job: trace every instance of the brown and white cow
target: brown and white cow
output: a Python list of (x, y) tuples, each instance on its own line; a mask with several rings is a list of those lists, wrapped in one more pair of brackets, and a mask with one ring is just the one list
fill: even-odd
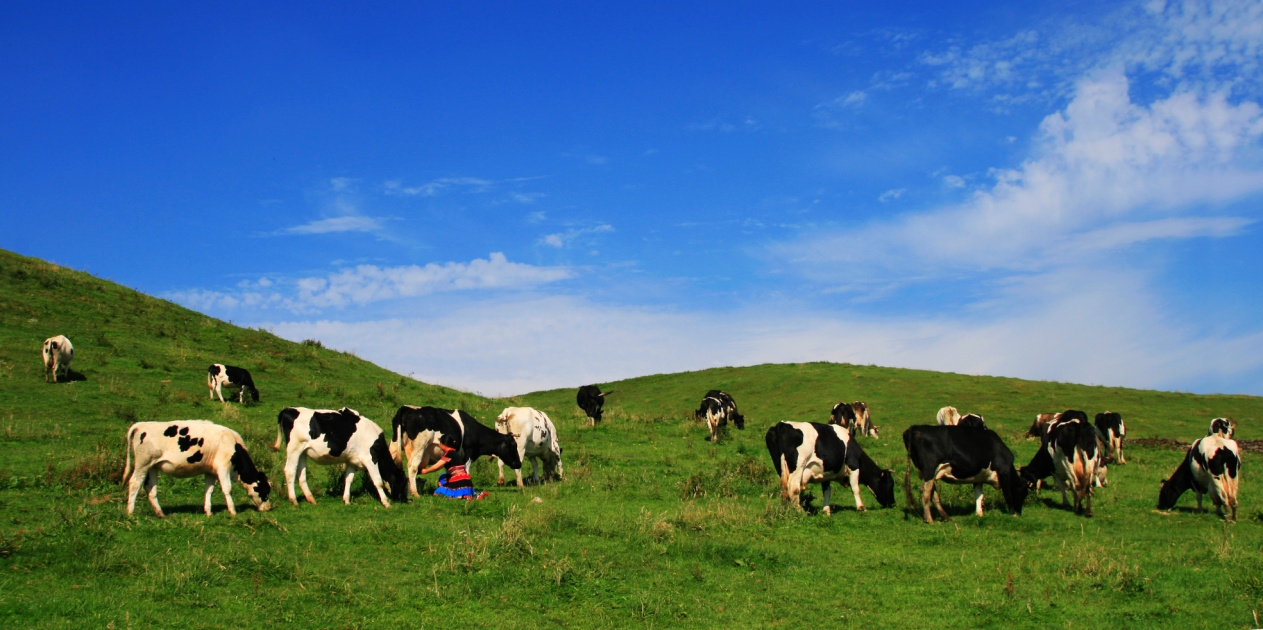
[(1239, 475), (1242, 462), (1236, 441), (1217, 434), (1197, 439), (1192, 445), (1176, 471), (1163, 483), (1159, 495), (1158, 510), (1171, 510), (1181, 495), (1190, 488), (1196, 493), (1198, 510), (1202, 511), (1202, 495), (1210, 494), (1220, 516), (1224, 516), (1224, 506), (1228, 507), (1228, 520), (1235, 521), (1238, 504)]
[(352, 409), (320, 410), (291, 406), (278, 413), (278, 435), (272, 450), (279, 450), (283, 443), (287, 443), (285, 470), (288, 497), (293, 505), (298, 505), (295, 488), (296, 480), (309, 504), (316, 502), (307, 483), (307, 460), (326, 465), (345, 464), (343, 502), (349, 505), (353, 478), (358, 469), (366, 473), (377, 496), (384, 507), (389, 508), (391, 504), (383, 485), (388, 488), (390, 497), (398, 501), (407, 501), (407, 485), (403, 473), (391, 457), (382, 429), (375, 423)]
[(159, 473), (177, 477), (204, 475), (206, 481), (204, 508), (206, 516), (212, 515), (211, 503), (216, 481), (220, 486), (230, 515), (237, 515), (231, 495), (231, 484), (235, 480), (242, 484), (250, 498), (260, 511), (270, 510), (270, 484), (266, 475), (256, 467), (246, 450), (241, 436), (229, 428), (204, 420), (181, 420), (166, 422), (139, 422), (132, 425), (127, 432), (127, 455), (123, 477), (128, 486), (127, 515), (133, 514), (136, 498), (142, 484), (157, 517), (165, 517), (157, 499), (157, 478)]
[(1048, 425), (1060, 416), (1060, 413), (1041, 413), (1036, 415), (1035, 419), (1032, 425), (1026, 433), (1027, 437), (1041, 438)]
[(46, 382), (56, 383), (59, 372), (69, 379), (69, 367), (74, 355), (73, 345), (63, 334), (48, 338), (43, 342), (42, 355)]
[(1222, 417), (1213, 419), (1210, 424), (1207, 435), (1213, 435), (1218, 434), (1227, 439), (1233, 439), (1235, 433), (1236, 423), (1232, 418), (1226, 418)]
[(855, 436), (858, 432), (862, 436), (875, 438), (879, 437), (877, 427), (872, 424), (868, 405), (862, 401), (855, 401), (850, 403), (842, 402), (835, 404), (831, 411), (829, 424), (839, 425), (847, 428), (851, 436)]
[(936, 415), (937, 424), (941, 426), (953, 426), (957, 425), (961, 417), (959, 412), (954, 406), (945, 406), (940, 409)]
[[(562, 451), (557, 439), (557, 430), (546, 413), (529, 407), (508, 407), (497, 417), (495, 429), (501, 434), (510, 435), (515, 439), (520, 460), (523, 464), (529, 459), (532, 466), (532, 483), (540, 483), (539, 466), (543, 464), (545, 480), (555, 477), (559, 479), (565, 478), (561, 459)], [(506, 482), (503, 471), (504, 462), (497, 458), (498, 476), (497, 484), (502, 485)], [(523, 487), (521, 467), (515, 469), (518, 487)]]
[(1098, 434), (1096, 428), (1089, 423), (1086, 413), (1080, 410), (1067, 410), (1049, 425), (1043, 435), (1039, 449), (1029, 464), (1021, 470), (1023, 477), (1031, 486), (1048, 476), (1053, 476), (1062, 492), (1063, 505), (1069, 505), (1066, 490), (1070, 489), (1074, 495), (1074, 512), (1089, 517), (1093, 515), (1091, 500), (1098, 477), (1098, 471), (1101, 461), (1101, 450), (1098, 446)]

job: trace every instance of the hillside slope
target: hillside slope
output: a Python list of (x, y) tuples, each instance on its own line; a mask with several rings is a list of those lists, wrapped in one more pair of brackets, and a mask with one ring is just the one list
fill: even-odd
[[(949, 627), (1091, 625), (1246, 627), (1263, 602), (1257, 559), (1263, 551), (1263, 493), (1250, 475), (1262, 460), (1247, 454), (1238, 524), (1194, 511), (1189, 496), (1170, 514), (1153, 513), (1157, 484), (1183, 457), (1178, 450), (1137, 447), (1100, 492), (1090, 521), (1061, 508), (1055, 492), (1028, 499), (1021, 519), (1004, 515), (999, 494), (987, 489), (987, 517), (975, 518), (968, 487), (942, 489), (954, 522), (930, 526), (919, 523), (915, 502), (856, 513), (848, 490), (834, 485), (835, 516), (812, 516), (782, 503), (762, 439), (767, 426), (779, 420), (823, 420), (836, 400), (867, 400), (882, 434), (862, 445), (902, 480), (905, 466), (899, 434), (909, 424), (929, 422), (944, 403), (985, 415), (1024, 463), (1036, 446), (1020, 437), (1035, 412), (1073, 407), (1123, 412), (1134, 437), (1194, 439), (1213, 415), (1235, 416), (1248, 438), (1263, 415), (1263, 399), (1239, 396), (1197, 396), (823, 363), (726, 368), (602, 383), (609, 395), (605, 423), (588, 428), (569, 389), (532, 393), (502, 402), (416, 382), (348, 355), (234, 326), (78, 272), (0, 251), (0, 605), (0, 624), (6, 627), (279, 625), (301, 627), (361, 627), (446, 625), (608, 627), (635, 625), (774, 627), (846, 625), (893, 627), (924, 625), (926, 610), (935, 610), (934, 625)], [(359, 493), (348, 507), (335, 497), (340, 471), (316, 465), (311, 473), (320, 504), (292, 507), (283, 498), (280, 455), (266, 449), (275, 436), (275, 413), (284, 406), (353, 407), (385, 426), (400, 403), (465, 408), (488, 425), (506, 404), (531, 404), (553, 416), (564, 452), (565, 481), (536, 486), (496, 488), (494, 465), (482, 460), (472, 467), (476, 485), (493, 493), (487, 501), (469, 502), (422, 497), (387, 509)], [(259, 514), (236, 489), (239, 516), (230, 519), (217, 492), (213, 517), (201, 514), (202, 480), (160, 479), (160, 497), (169, 518), (159, 521), (141, 500), (135, 517), (125, 516), (120, 488), (124, 429), (135, 420), (201, 417), (241, 430), (257, 462), (273, 479), (275, 510)], [(748, 419), (747, 429), (710, 444), (691, 412), (711, 387), (732, 392)], [(207, 401), (204, 370), (213, 361), (240, 365), (253, 371), (263, 399), (252, 406)], [(43, 338), (64, 333), (75, 343), (74, 378), (68, 383), (45, 384), (38, 354)]]

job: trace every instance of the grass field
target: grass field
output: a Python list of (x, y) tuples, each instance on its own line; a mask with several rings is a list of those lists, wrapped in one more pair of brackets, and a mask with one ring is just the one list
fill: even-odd
[[(1111, 485), (1097, 493), (1095, 518), (1075, 517), (1052, 491), (1029, 498), (1020, 519), (1001, 513), (999, 493), (987, 490), (988, 516), (975, 518), (969, 488), (946, 486), (943, 499), (954, 520), (926, 526), (901, 491), (897, 508), (854, 512), (848, 491), (834, 489), (835, 515), (808, 515), (782, 503), (762, 438), (767, 427), (779, 420), (825, 420), (833, 402), (867, 400), (882, 436), (862, 443), (901, 482), (907, 465), (898, 436), (910, 424), (929, 422), (944, 403), (984, 415), (1025, 464), (1037, 445), (1020, 437), (1036, 412), (1073, 408), (1121, 411), (1132, 438), (1196, 439), (1215, 415), (1236, 417), (1241, 439), (1250, 439), (1263, 416), (1263, 398), (1242, 396), (1204, 396), (823, 363), (726, 368), (609, 382), (605, 423), (588, 428), (569, 388), (497, 401), (417, 382), (342, 353), (230, 325), (78, 272), (0, 251), (0, 625), (7, 627), (255, 627), (608, 626), (869, 627), (1255, 627), (1263, 610), (1263, 501), (1253, 473), (1261, 457), (1246, 453), (1237, 524), (1194, 510), (1190, 494), (1169, 515), (1155, 512), (1158, 485), (1183, 457), (1179, 450), (1130, 446), (1127, 465), (1110, 468)], [(425, 498), (386, 509), (362, 492), (349, 507), (325, 491), (315, 507), (284, 502), (280, 455), (270, 451), (277, 411), (286, 406), (352, 407), (385, 426), (399, 404), (462, 407), (487, 424), (508, 404), (536, 406), (554, 418), (564, 450), (565, 482), (496, 489), (494, 464), (476, 463), (473, 479), (493, 497), (474, 503)], [(210, 419), (237, 429), (274, 485), (274, 511), (257, 513), (237, 487), (238, 518), (230, 518), (217, 495), (213, 517), (201, 514), (202, 481), (161, 478), (159, 495), (168, 518), (156, 519), (142, 498), (129, 518), (120, 481), (126, 427), (137, 420)], [(204, 369), (215, 361), (249, 367), (263, 395), (260, 405), (208, 402)], [(690, 412), (711, 387), (735, 396), (749, 427), (712, 444)], [(44, 337), (65, 333), (76, 345), (73, 381), (44, 384), (38, 350)], [(313, 487), (334, 488), (339, 471), (315, 466)]]

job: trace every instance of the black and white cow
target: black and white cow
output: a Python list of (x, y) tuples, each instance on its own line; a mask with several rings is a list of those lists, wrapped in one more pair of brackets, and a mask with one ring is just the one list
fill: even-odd
[(46, 382), (56, 383), (59, 372), (69, 379), (69, 367), (74, 355), (74, 350), (70, 340), (63, 335), (59, 335), (48, 338), (43, 342), (42, 353)]
[[(558, 442), (556, 429), (548, 415), (542, 411), (527, 407), (507, 407), (496, 419), (496, 432), (513, 437), (517, 446), (520, 461), (524, 463), (529, 459), (532, 464), (532, 482), (538, 484), (540, 480), (539, 468), (542, 463), (544, 471), (544, 479), (557, 478), (564, 478), (561, 458), (562, 450)], [(502, 486), (505, 482), (503, 470), (504, 462), (497, 457), (498, 478), (496, 483)], [(518, 486), (523, 488), (522, 473), (520, 467), (516, 472)]]
[(382, 429), (375, 423), (354, 410), (345, 407), (339, 410), (320, 410), (291, 406), (278, 413), (278, 437), (272, 448), (278, 451), (283, 443), (287, 443), (285, 470), (288, 497), (292, 504), (298, 505), (295, 488), (296, 479), (308, 503), (316, 504), (307, 482), (307, 466), (308, 460), (324, 465), (345, 464), (343, 502), (349, 505), (352, 481), (357, 470), (364, 470), (383, 507), (389, 508), (391, 504), (383, 485), (387, 486), (390, 498), (400, 501), (407, 501), (406, 482), (402, 472), (391, 457)]
[(250, 374), (246, 369), (222, 364), (212, 364), (207, 371), (207, 383), (210, 399), (214, 400), (218, 395), (219, 402), (223, 402), (222, 389), (238, 390), (238, 401), (242, 403), (248, 390), (254, 403), (259, 401), (259, 393)]
[(231, 496), (231, 484), (235, 480), (240, 482), (259, 511), (269, 511), (271, 486), (266, 475), (256, 467), (246, 450), (241, 436), (229, 428), (204, 420), (182, 420), (167, 422), (139, 422), (132, 425), (127, 432), (127, 454), (123, 478), (128, 484), (127, 515), (133, 514), (136, 499), (142, 484), (157, 517), (165, 517), (157, 499), (157, 480), (159, 473), (180, 477), (204, 476), (206, 484), (204, 506), (205, 515), (210, 516), (213, 491), (218, 481), (230, 515), (236, 516), (236, 509)]
[(978, 414), (970, 413), (960, 417), (955, 426), (969, 427), (985, 429), (986, 427), (984, 418)]
[(1067, 410), (1049, 424), (1042, 438), (1040, 447), (1028, 465), (1022, 469), (1022, 476), (1029, 484), (1034, 485), (1049, 476), (1054, 477), (1062, 494), (1063, 505), (1069, 505), (1066, 493), (1068, 487), (1074, 494), (1074, 512), (1089, 517), (1093, 515), (1091, 500), (1101, 464), (1101, 450), (1098, 446), (1098, 434), (1096, 428), (1090, 424), (1086, 413), (1080, 410)]
[(739, 430), (743, 430), (745, 422), (744, 416), (739, 413), (734, 399), (728, 393), (718, 390), (710, 390), (702, 400), (699, 407), (695, 412), (695, 417), (707, 423), (710, 433), (707, 439), (714, 442), (718, 437), (719, 429), (725, 426), (730, 419)]
[(1176, 471), (1162, 484), (1157, 507), (1161, 510), (1171, 510), (1185, 491), (1191, 488), (1196, 493), (1198, 510), (1203, 510), (1202, 495), (1209, 493), (1219, 515), (1224, 516), (1224, 506), (1229, 507), (1228, 519), (1235, 522), (1238, 503), (1238, 494), (1241, 460), (1237, 443), (1233, 440), (1217, 434), (1201, 438), (1194, 442)]
[(581, 386), (578, 391), (576, 397), (576, 401), (578, 405), (585, 413), (589, 421), (590, 427), (601, 421), (603, 411), (604, 397), (614, 392), (612, 391), (602, 393), (598, 385), (593, 384)]
[(809, 483), (820, 483), (823, 491), (823, 512), (831, 515), (830, 497), (831, 481), (844, 480), (852, 490), (857, 510), (864, 511), (859, 488), (862, 483), (869, 488), (882, 506), (891, 507), (895, 504), (893, 471), (881, 469), (863, 450), (846, 429), (838, 425), (798, 422), (779, 422), (766, 432), (765, 441), (775, 469), (780, 479), (783, 499), (801, 505), (802, 493)]
[(863, 436), (877, 438), (878, 434), (877, 428), (871, 423), (869, 408), (863, 401), (855, 401), (851, 403), (841, 402), (835, 404), (831, 411), (829, 424), (839, 425), (848, 428), (849, 433), (854, 437), (857, 433)]
[(1095, 415), (1094, 425), (1106, 447), (1106, 456), (1103, 461), (1110, 463), (1126, 464), (1123, 448), (1123, 444), (1126, 434), (1126, 426), (1119, 413), (1107, 411)]
[(1020, 515), (1029, 487), (1020, 476), (1011, 451), (993, 430), (970, 427), (927, 425), (914, 425), (903, 432), (903, 441), (911, 464), (918, 471), (922, 484), (922, 501), (925, 522), (933, 523), (930, 506), (932, 502), (943, 520), (950, 519), (941, 504), (935, 484), (939, 480), (955, 484), (973, 484), (977, 516), (983, 516), (983, 484), (990, 485), (1001, 491), (1008, 509), (1015, 515)]
[(1233, 439), (1235, 432), (1236, 422), (1231, 418), (1222, 418), (1214, 418), (1210, 423), (1207, 435), (1213, 435), (1218, 434), (1227, 439)]
[(463, 411), (429, 407), (401, 406), (392, 420), (392, 439), (389, 451), (394, 460), (403, 470), (409, 492), (414, 496), (419, 496), (416, 484), (416, 474), (442, 458), (443, 452), (440, 443), (457, 450), (470, 463), (483, 456), (493, 456), (520, 473), (522, 462), (514, 436), (500, 433), (480, 423), (471, 415)]

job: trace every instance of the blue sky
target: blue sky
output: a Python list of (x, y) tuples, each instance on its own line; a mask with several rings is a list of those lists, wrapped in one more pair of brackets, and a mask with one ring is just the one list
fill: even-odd
[(1243, 2), (890, 3), (829, 2), (595, 3), (564, 2), (272, 3), (77, 5), (23, 1), (0, 7), (0, 247), (78, 268), (225, 319), (297, 340), (313, 338), (425, 381), (496, 395), (725, 365), (825, 360), (1084, 383), (1212, 393), (1263, 393), (1263, 3)]

